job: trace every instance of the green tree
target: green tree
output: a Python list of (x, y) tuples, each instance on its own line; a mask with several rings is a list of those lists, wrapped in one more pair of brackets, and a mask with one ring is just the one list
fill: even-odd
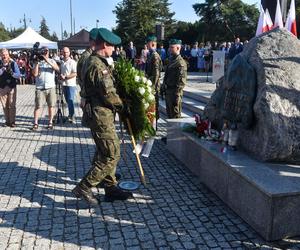
[(63, 39), (67, 39), (69, 36), (66, 30), (64, 30), (63, 35)]
[(12, 39), (18, 36), (26, 30), (22, 27), (18, 27), (20, 28), (15, 29), (17, 28), (13, 28), (10, 32), (10, 35), (11, 39)]
[(174, 21), (173, 19), (174, 13), (170, 11), (170, 4), (168, 0), (123, 0), (118, 4), (113, 12), (116, 14), (117, 24), (115, 31), (122, 38), (123, 42), (127, 44), (130, 41), (134, 41), (138, 47), (142, 47), (145, 41), (145, 37), (150, 34), (155, 34), (155, 25), (158, 23), (163, 23), (165, 26), (166, 36), (172, 32)]
[(39, 32), (41, 36), (42, 36), (47, 39), (51, 39), (51, 36), (49, 32), (49, 28), (46, 23), (46, 20), (43, 16), (42, 19), (40, 23), (40, 32)]
[(3, 24), (3, 23), (0, 22), (0, 41), (3, 42), (1, 41), (6, 41), (10, 39), (10, 35), (9, 32), (8, 32)]
[(53, 32), (53, 33), (50, 40), (58, 42), (57, 41), (59, 40), (57, 35), (56, 32)]
[(232, 40), (236, 37), (240, 37), (243, 41), (244, 40), (252, 38), (255, 34), (258, 19), (259, 15), (259, 12), (255, 5), (250, 5), (245, 3), (240, 0), (205, 0), (205, 3), (197, 3), (193, 5), (193, 7), (196, 13), (200, 18), (200, 22), (204, 23), (204, 40), (217, 40), (221, 41), (228, 40)]
[(199, 22), (192, 23), (188, 22), (186, 22), (178, 21), (175, 26), (176, 26), (176, 29), (174, 33), (170, 35), (169, 39), (171, 37), (179, 39), (185, 44), (192, 44), (196, 41), (202, 41), (203, 39), (202, 35), (204, 30), (204, 26), (203, 23)]

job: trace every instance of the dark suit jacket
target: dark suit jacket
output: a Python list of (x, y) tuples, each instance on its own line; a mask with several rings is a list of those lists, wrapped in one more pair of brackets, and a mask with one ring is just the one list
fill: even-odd
[(135, 59), (136, 55), (137, 55), (136, 48), (134, 47), (132, 48), (128, 47), (126, 51), (126, 58), (131, 59)]
[(242, 52), (243, 50), (243, 45), (241, 44), (236, 44), (232, 45), (232, 46), (229, 51), (228, 58), (231, 60), (238, 54)]

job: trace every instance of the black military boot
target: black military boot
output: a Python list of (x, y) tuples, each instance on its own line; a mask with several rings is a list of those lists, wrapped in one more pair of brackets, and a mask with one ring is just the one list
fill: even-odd
[(115, 200), (127, 200), (129, 198), (133, 197), (133, 196), (132, 192), (124, 191), (118, 187), (116, 186), (112, 186), (108, 187), (105, 187), (105, 201), (109, 202), (113, 202)]
[[(95, 187), (100, 188), (105, 188), (105, 181), (102, 181)], [(121, 174), (117, 173), (116, 172), (115, 176), (117, 183), (121, 178)]]
[(95, 206), (99, 205), (99, 202), (95, 196), (94, 196), (92, 192), (91, 187), (87, 181), (83, 180), (72, 190), (72, 192), (76, 198), (83, 199), (87, 202), (93, 206)]

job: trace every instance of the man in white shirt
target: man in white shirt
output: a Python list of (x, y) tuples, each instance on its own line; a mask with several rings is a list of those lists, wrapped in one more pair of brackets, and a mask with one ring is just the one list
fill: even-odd
[(74, 103), (76, 95), (77, 86), (76, 85), (77, 67), (77, 63), (71, 58), (70, 57), (70, 50), (68, 47), (64, 47), (63, 50), (63, 59), (61, 62), (60, 70), (61, 72), (60, 78), (62, 81), (63, 90), (66, 102), (67, 102), (68, 107), (69, 115), (67, 119), (70, 123), (74, 123), (75, 122), (74, 115)]

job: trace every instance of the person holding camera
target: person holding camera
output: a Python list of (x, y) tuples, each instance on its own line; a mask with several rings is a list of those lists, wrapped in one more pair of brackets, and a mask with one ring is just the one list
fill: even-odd
[(0, 68), (0, 101), (2, 105), (6, 122), (5, 123), (6, 126), (15, 127), (16, 111), (16, 92), (17, 92), (16, 88), (17, 82), (20, 77), (20, 72), (19, 68), (17, 64), (14, 60), (10, 58), (9, 51), (6, 49), (2, 49), (1, 53)]
[(49, 121), (47, 129), (53, 129), (53, 122), (54, 112), (56, 101), (56, 94), (55, 75), (55, 71), (59, 72), (59, 67), (54, 59), (49, 58), (49, 49), (46, 47), (42, 47), (38, 59), (33, 66), (32, 73), (35, 78), (36, 84), (35, 101), (34, 120), (34, 124), (31, 130), (37, 130), (39, 125), (38, 124), (40, 113), (40, 109), (42, 108), (44, 100), (46, 100), (48, 107)]
[(60, 75), (60, 80), (62, 81), (63, 91), (68, 107), (69, 114), (68, 119), (67, 117), (68, 122), (73, 123), (75, 122), (74, 115), (74, 103), (76, 95), (76, 91), (77, 87), (76, 85), (77, 67), (77, 63), (71, 58), (70, 57), (70, 50), (68, 47), (64, 47), (63, 50), (63, 60), (61, 61), (60, 70), (61, 74)]

